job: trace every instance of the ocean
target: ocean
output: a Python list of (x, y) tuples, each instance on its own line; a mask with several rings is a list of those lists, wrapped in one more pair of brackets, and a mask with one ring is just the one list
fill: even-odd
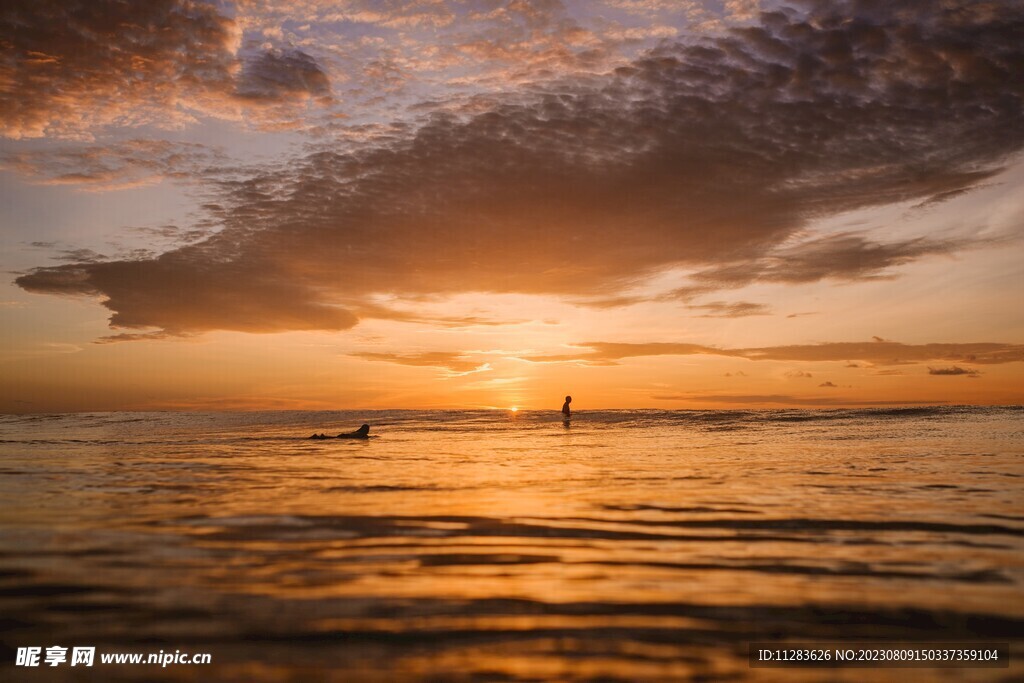
[[(556, 411), (370, 411), (364, 412), (102, 413), (0, 417), (0, 677), (17, 680), (455, 681), (866, 680), (1022, 680), (1024, 665), (1024, 407), (954, 407), (885, 409), (713, 411), (579, 411), (567, 427)], [(755, 642), (1010, 641), (1013, 659), (1009, 668), (822, 669), (749, 667), (748, 646)], [(17, 665), (28, 647), (95, 647), (96, 664)], [(209, 653), (210, 663), (160, 665), (100, 663), (101, 653)], [(311, 433), (350, 431), (364, 422), (371, 424), (371, 439), (309, 441)]]

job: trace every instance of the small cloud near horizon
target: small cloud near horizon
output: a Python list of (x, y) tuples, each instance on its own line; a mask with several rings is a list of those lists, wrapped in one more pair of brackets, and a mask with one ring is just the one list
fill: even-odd
[(755, 405), (761, 404), (770, 405), (770, 404), (800, 406), (887, 406), (942, 404), (948, 401), (923, 400), (919, 401), (851, 400), (832, 397), (803, 397), (779, 394), (761, 395), (688, 394), (687, 394), (664, 394), (650, 397), (656, 400)]
[(979, 377), (982, 373), (978, 370), (974, 369), (967, 369), (956, 366), (950, 366), (952, 367), (937, 368), (928, 367), (928, 374), (935, 376), (965, 376), (973, 378)]

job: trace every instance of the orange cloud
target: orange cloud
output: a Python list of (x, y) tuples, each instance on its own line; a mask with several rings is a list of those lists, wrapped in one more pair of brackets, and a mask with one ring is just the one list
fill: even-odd
[(490, 369), (489, 363), (480, 363), (470, 360), (463, 353), (438, 351), (440, 352), (426, 352), (414, 354), (401, 354), (370, 352), (358, 352), (349, 355), (367, 360), (381, 361), (410, 366), (443, 368), (453, 375), (465, 375)]
[(698, 317), (721, 318), (737, 318), (770, 314), (770, 308), (764, 304), (749, 302), (738, 302), (728, 303), (720, 301), (708, 302), (710, 303), (689, 305), (687, 308), (708, 311)]
[[(579, 362), (589, 364), (609, 364), (625, 358), (670, 355), (713, 355), (744, 358), (750, 360), (823, 362), (828, 361), (843, 362), (857, 360), (883, 366), (942, 360), (979, 364), (999, 364), (1024, 361), (1024, 345), (999, 343), (920, 344), (913, 345), (887, 341), (866, 342), (835, 342), (810, 345), (792, 345), (771, 347), (726, 349), (693, 344), (664, 342), (636, 343), (586, 342), (579, 344), (580, 352), (563, 354), (519, 356), (523, 360), (534, 362)], [(793, 371), (792, 377), (810, 377), (807, 373)], [(930, 374), (964, 374), (968, 372), (940, 372)]]
[(778, 394), (758, 395), (684, 394), (652, 395), (655, 400), (680, 401), (750, 405), (778, 405), (822, 407), (837, 406), (864, 406), (941, 404), (947, 401), (938, 400), (875, 400), (865, 401), (828, 397), (806, 397)]

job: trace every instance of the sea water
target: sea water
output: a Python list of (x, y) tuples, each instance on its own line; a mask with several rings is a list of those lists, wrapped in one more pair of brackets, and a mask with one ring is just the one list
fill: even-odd
[[(828, 680), (907, 679), (900, 669), (844, 670), (750, 669), (749, 642), (1012, 641), (1024, 634), (1024, 408), (941, 407), (851, 410), (665, 411), (579, 411), (568, 425), (557, 412), (447, 411), (183, 413), (105, 413), (0, 417), (0, 618), (3, 677), (19, 680), (236, 680), (240, 681), (371, 680)], [(17, 667), (16, 652), (30, 646), (95, 647), (97, 653), (208, 653), (209, 665), (109, 664)], [(1017, 662), (1007, 669), (912, 669), (913, 680), (1001, 680), (1022, 675)], [(371, 423), (372, 439), (309, 441), (310, 433), (347, 431)]]

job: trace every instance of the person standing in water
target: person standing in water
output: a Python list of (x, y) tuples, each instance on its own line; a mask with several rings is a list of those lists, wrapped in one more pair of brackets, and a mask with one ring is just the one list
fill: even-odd
[(567, 420), (571, 418), (571, 412), (570, 405), (573, 397), (567, 395), (565, 398), (565, 401), (562, 407), (561, 411), (565, 419)]

